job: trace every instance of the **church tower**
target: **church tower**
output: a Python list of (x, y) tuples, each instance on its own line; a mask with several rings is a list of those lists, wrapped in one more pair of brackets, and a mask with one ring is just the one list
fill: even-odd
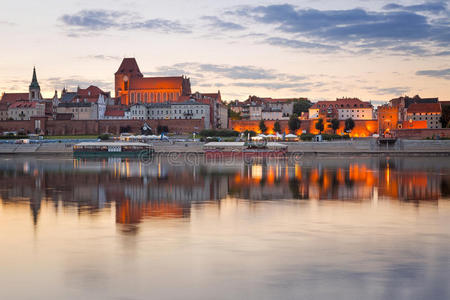
[(141, 72), (135, 59), (136, 58), (124, 58), (119, 68), (115, 74), (115, 97), (120, 97), (123, 103), (129, 103), (128, 92), (130, 88), (130, 82), (134, 79), (139, 78), (143, 78), (143, 74)]
[(40, 91), (40, 87), (38, 82), (37, 79), (35, 67), (33, 69), (33, 75), (31, 83), (29, 87), (29, 99), (30, 101), (34, 100), (38, 100), (42, 99)]

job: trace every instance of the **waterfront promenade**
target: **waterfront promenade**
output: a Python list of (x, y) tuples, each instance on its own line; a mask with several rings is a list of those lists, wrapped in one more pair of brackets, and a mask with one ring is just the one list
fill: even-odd
[[(343, 155), (362, 154), (393, 154), (430, 155), (450, 155), (450, 140), (399, 140), (393, 145), (378, 145), (376, 139), (361, 139), (357, 140), (324, 142), (285, 142), (284, 144), (288, 145), (288, 153), (293, 154)], [(72, 151), (73, 143), (69, 142), (65, 143), (61, 143), (11, 144), (0, 144), (0, 154), (44, 155), (71, 155)], [(204, 154), (203, 147), (204, 143), (198, 142), (178, 142), (174, 143), (157, 141), (152, 143), (156, 153), (189, 153)]]

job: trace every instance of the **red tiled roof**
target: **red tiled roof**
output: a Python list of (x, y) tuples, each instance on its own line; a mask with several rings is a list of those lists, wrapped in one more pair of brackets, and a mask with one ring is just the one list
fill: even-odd
[(6, 103), (1, 103), (0, 101), (0, 110), (3, 111), (7, 111), (8, 109), (8, 104)]
[(312, 106), (311, 107), (312, 109), (325, 108), (324, 105), (327, 107), (331, 107), (336, 108), (369, 108), (373, 107), (369, 102), (365, 102), (360, 100), (356, 98), (345, 98), (341, 99), (338, 99), (334, 101), (319, 101)]
[(182, 102), (190, 100), (192, 98), (189, 96), (188, 96), (183, 95), (179, 96), (178, 100), (180, 101), (184, 101)]
[[(315, 103), (311, 106), (311, 109), (317, 109), (322, 108), (329, 107), (331, 104), (333, 108), (337, 103), (336, 101), (319, 101)], [(324, 106), (325, 104), (325, 107)]]
[(98, 87), (92, 85), (85, 89), (83, 89), (79, 88), (77, 91), (77, 95), (82, 96), (97, 97), (97, 99), (100, 94), (107, 94)]
[(4, 103), (11, 104), (19, 100), (28, 100), (29, 98), (29, 93), (4, 93), (1, 99), (1, 102)]
[(120, 74), (127, 74), (136, 75), (140, 77), (142, 77), (143, 76), (139, 69), (138, 65), (135, 58), (124, 58), (119, 68), (115, 74), (115, 75)]
[(130, 90), (139, 89), (182, 89), (183, 83), (183, 76), (177, 77), (156, 77), (136, 78), (130, 81)]
[(17, 101), (9, 106), (9, 108), (35, 108), (37, 104), (37, 102), (33, 101)]
[(439, 103), (414, 103), (410, 105), (407, 110), (407, 113), (424, 113), (437, 112), (441, 112), (441, 104)]
[(108, 110), (105, 112), (105, 116), (123, 116), (125, 115), (125, 111), (121, 110)]

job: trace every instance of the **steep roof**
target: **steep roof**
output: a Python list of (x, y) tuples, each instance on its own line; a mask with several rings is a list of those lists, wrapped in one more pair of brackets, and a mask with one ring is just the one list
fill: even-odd
[(1, 99), (1, 103), (4, 103), (11, 104), (19, 100), (28, 100), (29, 98), (29, 93), (4, 93)]
[(124, 58), (115, 75), (122, 74), (127, 74), (136, 75), (140, 77), (142, 77), (143, 76), (140, 70), (136, 60), (135, 58)]
[(58, 107), (91, 107), (91, 103), (87, 102), (63, 102), (58, 104)]
[(33, 69), (33, 74), (31, 83), (29, 87), (31, 90), (31, 88), (35, 88), (40, 89), (39, 82), (38, 84), (36, 73), (35, 66)]
[(435, 112), (440, 113), (441, 111), (441, 107), (440, 103), (414, 103), (410, 104), (407, 110), (407, 113), (432, 113), (430, 112), (437, 113)]
[(12, 108), (35, 108), (38, 103), (39, 102), (33, 101), (17, 101), (9, 106), (10, 110)]
[(101, 94), (105, 95), (109, 94), (105, 92), (98, 87), (96, 86), (90, 85), (88, 88), (84, 89), (78, 88), (77, 90), (77, 94), (80, 96), (97, 97)]
[(68, 92), (64, 93), (61, 97), (61, 102), (70, 102), (75, 98), (77, 93), (75, 92)]

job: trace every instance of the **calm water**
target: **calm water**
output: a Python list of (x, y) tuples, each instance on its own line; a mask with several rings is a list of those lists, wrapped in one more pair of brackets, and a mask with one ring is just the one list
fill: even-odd
[(0, 299), (439, 299), (450, 299), (450, 158), (377, 158), (373, 157), (325, 158), (307, 157), (297, 163), (283, 161), (246, 164), (206, 163), (191, 157), (188, 161), (159, 159), (147, 164), (126, 160), (80, 160), (53, 158), (0, 157)]

